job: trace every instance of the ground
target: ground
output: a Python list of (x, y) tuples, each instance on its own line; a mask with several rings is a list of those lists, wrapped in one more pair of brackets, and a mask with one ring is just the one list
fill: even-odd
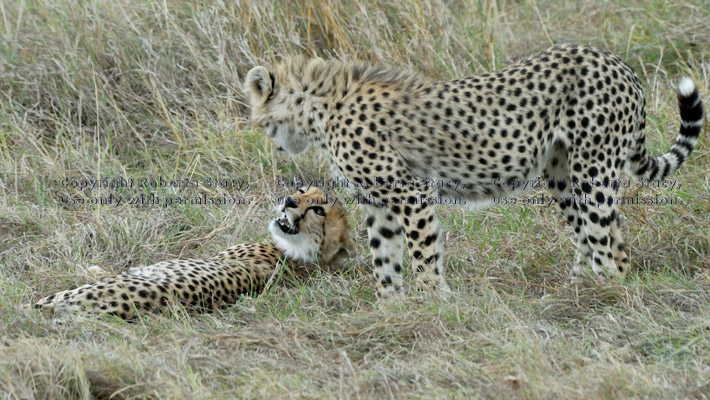
[[(317, 151), (295, 158), (276, 152), (267, 136), (250, 126), (239, 83), (251, 66), (272, 63), (280, 54), (335, 55), (412, 68), (435, 78), (445, 79), (489, 71), (561, 41), (601, 46), (621, 55), (640, 75), (648, 103), (647, 145), (651, 153), (662, 154), (679, 131), (674, 88), (681, 76), (693, 76), (707, 105), (710, 88), (710, 13), (705, 2), (625, 1), (560, 3), (551, 1), (381, 2), (362, 0), (314, 4), (303, 1), (251, 5), (223, 2), (97, 3), (79, 6), (42, 0), (30, 3), (12, 2), (0, 6), (0, 372), (0, 392), (9, 398), (68, 398), (107, 397), (121, 388), (118, 398), (333, 398), (708, 398), (710, 391), (710, 190), (707, 129), (689, 160), (674, 177), (681, 188), (627, 188), (627, 195), (679, 199), (683, 204), (623, 206), (631, 268), (625, 284), (564, 286), (568, 267), (574, 260), (570, 229), (556, 210), (520, 203), (544, 193), (535, 189), (510, 204), (474, 212), (454, 206), (441, 208), (451, 297), (444, 303), (413, 296), (398, 302), (376, 302), (369, 255), (364, 249), (342, 273), (323, 273), (306, 281), (285, 273), (267, 294), (211, 315), (189, 317), (180, 309), (157, 320), (146, 317), (132, 324), (106, 318), (58, 328), (42, 313), (24, 312), (21, 306), (49, 293), (90, 281), (90, 266), (99, 265), (113, 272), (176, 257), (202, 257), (237, 243), (264, 239), (275, 199), (293, 190), (278, 179), (329, 177), (327, 162)], [(159, 205), (66, 204), (96, 195), (109, 201), (114, 196), (159, 195)], [(134, 178), (134, 188), (81, 190), (70, 185), (107, 176)], [(353, 205), (350, 216), (366, 249), (364, 218)], [(188, 201), (204, 195), (212, 204), (193, 205)], [(217, 205), (215, 199), (232, 199), (240, 204)], [(148, 188), (135, 188), (145, 176)], [(199, 187), (177, 182), (196, 180)]]

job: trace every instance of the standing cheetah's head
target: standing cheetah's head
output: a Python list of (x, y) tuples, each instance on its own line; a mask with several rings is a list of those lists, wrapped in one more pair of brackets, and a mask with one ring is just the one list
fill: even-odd
[(330, 81), (328, 63), (320, 59), (307, 60), (303, 58), (292, 58), (282, 62), (275, 67), (268, 69), (262, 66), (257, 66), (249, 71), (243, 85), (251, 106), (251, 122), (262, 126), (267, 134), (279, 148), (287, 151), (292, 154), (298, 154), (306, 150), (313, 140), (314, 136), (323, 132), (325, 128), (325, 114), (328, 108), (324, 105), (331, 88), (323, 84)]
[(287, 257), (303, 263), (317, 263), (322, 267), (326, 267), (339, 258), (353, 251), (357, 246), (351, 237), (352, 233), (344, 208), (339, 200), (332, 196), (327, 196), (321, 189), (313, 187), (305, 191), (299, 189), (299, 193), (285, 198), (282, 204), (278, 208), (280, 216), (272, 221), (269, 228), (272, 234), (275, 244), (284, 252)]

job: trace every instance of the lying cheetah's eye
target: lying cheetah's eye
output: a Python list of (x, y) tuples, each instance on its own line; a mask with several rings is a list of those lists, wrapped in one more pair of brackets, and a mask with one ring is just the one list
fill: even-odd
[(305, 194), (306, 192), (304, 188), (299, 188), (298, 191), (300, 194)]
[(325, 216), (325, 211), (323, 207), (317, 206), (316, 206), (309, 208), (312, 209), (317, 215), (321, 216)]

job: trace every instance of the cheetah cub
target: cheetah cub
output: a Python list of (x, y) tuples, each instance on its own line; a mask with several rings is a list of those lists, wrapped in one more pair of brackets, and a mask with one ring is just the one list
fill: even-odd
[(61, 321), (71, 317), (73, 313), (115, 315), (125, 319), (133, 319), (136, 311), (159, 312), (172, 302), (177, 301), (192, 311), (207, 311), (232, 305), (243, 295), (260, 293), (276, 268), (285, 260), (295, 268), (316, 262), (323, 269), (336, 266), (338, 261), (357, 248), (343, 207), (339, 202), (328, 204), (326, 194), (319, 188), (312, 188), (307, 191), (286, 198), (279, 211), (281, 216), (270, 223), (271, 240), (260, 243), (238, 244), (207, 260), (193, 259), (180, 259), (165, 261), (149, 266), (133, 268), (112, 277), (48, 296), (35, 303), (35, 308), (52, 309)]
[(550, 191), (577, 235), (578, 257), (572, 271), (578, 274), (587, 265), (597, 274), (623, 279), (630, 265), (619, 227), (619, 185), (622, 174), (659, 181), (674, 173), (688, 158), (697, 141), (703, 124), (703, 108), (700, 95), (693, 81), (684, 77), (677, 88), (681, 131), (669, 151), (658, 158), (647, 153), (645, 146), (645, 103), (642, 87), (634, 71), (620, 57), (592, 47), (562, 44), (494, 72), (448, 81), (435, 81), (408, 72), (362, 64), (320, 60), (288, 59), (272, 68), (254, 67), (246, 76), (244, 86), (251, 102), (251, 117), (278, 146), (296, 155), (312, 144), (325, 151), (336, 174), (347, 179), (368, 213), (367, 224), (379, 295), (402, 293), (402, 240), (405, 236), (419, 288), (427, 291), (446, 290), (441, 236), (435, 204), (457, 197), (468, 202), (489, 202), (496, 197), (510, 196), (511, 189), (541, 177), (550, 183)]

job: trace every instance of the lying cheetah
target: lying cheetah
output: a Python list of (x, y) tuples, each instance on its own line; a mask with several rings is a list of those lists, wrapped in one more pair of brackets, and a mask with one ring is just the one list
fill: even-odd
[(435, 204), (438, 195), (487, 202), (494, 197), (507, 195), (513, 182), (530, 181), (540, 176), (551, 181), (551, 191), (578, 238), (578, 257), (572, 273), (579, 274), (586, 264), (597, 274), (623, 279), (630, 265), (619, 229), (619, 208), (615, 198), (622, 172), (635, 177), (662, 179), (675, 172), (688, 158), (698, 139), (703, 123), (703, 108), (699, 91), (688, 77), (681, 80), (677, 90), (681, 121), (680, 132), (669, 152), (659, 158), (647, 154), (645, 147), (645, 103), (641, 85), (633, 69), (618, 56), (590, 47), (561, 44), (495, 72), (449, 81), (434, 81), (408, 72), (362, 64), (320, 60), (287, 59), (274, 68), (254, 67), (243, 82), (250, 99), (252, 122), (261, 125), (278, 146), (296, 155), (313, 143), (327, 152), (335, 172), (347, 178), (357, 193), (367, 199), (367, 224), (379, 295), (402, 293), (402, 236), (404, 232), (419, 288), (427, 290), (446, 290), (441, 237)]
[(116, 315), (124, 319), (133, 319), (137, 310), (155, 312), (163, 309), (175, 299), (192, 311), (209, 310), (226, 307), (235, 303), (241, 295), (257, 294), (263, 290), (268, 279), (282, 261), (288, 260), (292, 267), (317, 262), (322, 269), (332, 266), (342, 257), (356, 248), (344, 209), (340, 203), (328, 204), (325, 193), (321, 189), (312, 188), (291, 197), (287, 197), (280, 207), (281, 218), (274, 219), (269, 227), (273, 239), (260, 243), (240, 244), (232, 247), (207, 260), (191, 259), (180, 259), (165, 261), (149, 266), (132, 268), (113, 277), (45, 297), (35, 304), (35, 308), (52, 309), (60, 319), (70, 317), (73, 312)]

